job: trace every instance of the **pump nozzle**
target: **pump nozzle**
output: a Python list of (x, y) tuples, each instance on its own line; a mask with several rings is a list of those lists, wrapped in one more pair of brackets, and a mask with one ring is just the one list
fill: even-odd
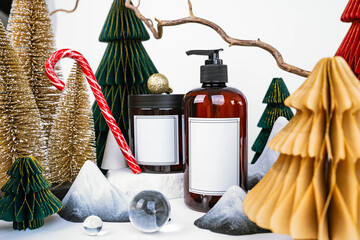
[(203, 83), (215, 82), (219, 83), (220, 82), (225, 83), (228, 81), (227, 70), (227, 66), (223, 65), (223, 61), (219, 58), (219, 52), (224, 50), (222, 49), (216, 49), (212, 50), (195, 50), (187, 51), (186, 54), (189, 55), (204, 55), (210, 57), (205, 61), (205, 65), (201, 66), (200, 78), (200, 82)]
[(223, 62), (220, 58), (219, 60), (219, 51), (223, 51), (223, 49), (215, 49), (213, 50), (191, 50), (186, 52), (187, 55), (206, 55), (210, 58), (204, 62), (206, 63), (204, 64), (208, 65), (212, 64), (221, 65), (223, 64)]

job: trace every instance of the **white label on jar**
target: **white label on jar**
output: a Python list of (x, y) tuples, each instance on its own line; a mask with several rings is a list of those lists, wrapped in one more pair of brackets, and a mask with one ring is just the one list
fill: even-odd
[(148, 116), (134, 115), (134, 133), (135, 157), (138, 164), (145, 165), (163, 166), (168, 165), (175, 165), (179, 164), (179, 145), (178, 115), (157, 115)]
[(240, 118), (189, 118), (189, 191), (193, 193), (207, 195), (213, 195), (220, 196), (224, 194), (229, 187), (240, 184), (239, 150)]

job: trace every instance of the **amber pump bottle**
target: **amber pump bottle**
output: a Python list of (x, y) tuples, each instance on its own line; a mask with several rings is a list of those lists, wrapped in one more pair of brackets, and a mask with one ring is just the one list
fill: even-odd
[(188, 92), (183, 100), (185, 119), (185, 126), (186, 152), (185, 159), (186, 163), (185, 176), (185, 204), (193, 210), (205, 212), (212, 208), (230, 186), (237, 185), (247, 191), (247, 102), (245, 97), (239, 90), (225, 86), (228, 81), (227, 68), (219, 57), (219, 51), (223, 49), (215, 50), (195, 50), (186, 52), (189, 55), (207, 55), (209, 58), (201, 68), (200, 80), (202, 87)]

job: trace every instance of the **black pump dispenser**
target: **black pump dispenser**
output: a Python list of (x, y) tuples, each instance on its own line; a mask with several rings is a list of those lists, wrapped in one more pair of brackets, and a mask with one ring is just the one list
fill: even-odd
[(205, 61), (205, 65), (202, 65), (201, 68), (200, 82), (203, 83), (224, 83), (228, 82), (227, 65), (223, 65), (223, 63), (222, 59), (219, 59), (219, 51), (223, 51), (223, 49), (215, 49), (213, 50), (195, 50), (187, 51), (186, 54), (189, 55), (204, 55), (209, 57), (210, 58)]

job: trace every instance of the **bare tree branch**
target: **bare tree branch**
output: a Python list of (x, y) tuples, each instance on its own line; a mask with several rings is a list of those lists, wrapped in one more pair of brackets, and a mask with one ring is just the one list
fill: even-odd
[(138, 6), (137, 4), (136, 8), (140, 8), (139, 7), (141, 3), (141, 0), (138, 0)]
[(75, 7), (71, 10), (59, 9), (55, 10), (50, 13), (50, 16), (56, 13), (61, 11), (62, 12), (70, 13), (75, 12), (78, 6), (79, 2), (79, 0), (76, 0)]
[(142, 15), (138, 8), (132, 5), (130, 0), (126, 0), (125, 5), (127, 8), (131, 9), (135, 12), (136, 16), (142, 20), (150, 30), (156, 39), (160, 39), (163, 34), (163, 27), (180, 25), (188, 23), (196, 23), (204, 25), (209, 27), (216, 31), (222, 38), (222, 39), (228, 43), (232, 46), (236, 45), (239, 46), (247, 46), (258, 47), (263, 49), (268, 52), (274, 57), (276, 61), (278, 66), (283, 70), (300, 76), (307, 77), (310, 73), (310, 72), (289, 64), (285, 63), (282, 56), (278, 50), (272, 46), (264, 42), (259, 39), (255, 40), (244, 40), (233, 38), (227, 35), (225, 31), (221, 27), (214, 23), (208, 20), (201, 18), (197, 17), (193, 14), (192, 5), (190, 0), (188, 0), (189, 10), (190, 16), (184, 18), (173, 20), (160, 20), (155, 18), (157, 24), (156, 29), (152, 20), (147, 18)]
[(191, 1), (189, 0), (188, 0), (189, 12), (190, 17), (195, 17), (193, 13)]

